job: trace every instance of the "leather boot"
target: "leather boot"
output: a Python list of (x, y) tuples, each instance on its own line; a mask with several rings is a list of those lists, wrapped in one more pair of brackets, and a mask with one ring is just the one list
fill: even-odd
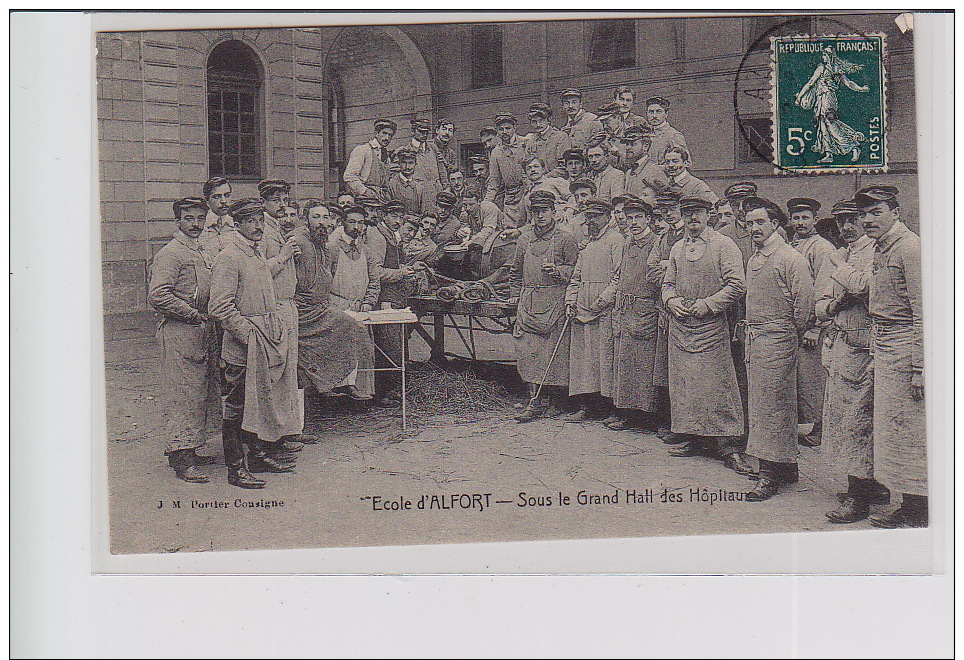
[(540, 397), (540, 399), (530, 402), (521, 413), (515, 416), (514, 418), (517, 422), (522, 423), (530, 422), (543, 416), (549, 406), (548, 401)]
[(228, 483), (241, 488), (250, 489), (265, 488), (266, 482), (251, 475), (245, 464), (244, 446), (241, 437), (240, 425), (236, 423), (225, 421), (222, 427), (222, 434), (225, 463), (227, 470)]
[(193, 455), (195, 465), (212, 465), (216, 463), (215, 456), (200, 455), (196, 453), (196, 450), (191, 450)]
[(927, 497), (908, 494), (904, 493), (901, 506), (895, 510), (885, 513), (868, 516), (872, 526), (891, 529), (896, 528), (923, 528), (928, 526), (928, 518)]
[(191, 483), (209, 483), (208, 476), (199, 471), (195, 465), (193, 449), (182, 449), (174, 451), (169, 454), (169, 462), (174, 469), (176, 476), (182, 480)]
[(747, 476), (754, 473), (754, 471), (752, 467), (746, 459), (745, 455), (740, 451), (735, 451), (728, 454), (724, 459), (724, 465), (738, 474), (743, 476)]
[(249, 450), (247, 456), (247, 466), (249, 471), (253, 473), (289, 473), (293, 471), (294, 464), (278, 457), (269, 455), (267, 445), (269, 444), (265, 442), (252, 433), (244, 432), (245, 440)]
[(857, 495), (851, 494), (842, 502), (838, 508), (826, 513), (826, 515), (830, 522), (840, 524), (854, 523), (867, 518), (869, 514), (869, 504), (864, 497)]

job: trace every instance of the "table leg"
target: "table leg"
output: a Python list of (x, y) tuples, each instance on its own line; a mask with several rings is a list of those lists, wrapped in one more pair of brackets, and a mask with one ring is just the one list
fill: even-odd
[(444, 313), (433, 313), (434, 339), (431, 349), (431, 361), (440, 365), (445, 363)]
[(401, 324), (399, 326), (402, 334), (401, 351), (401, 394), (402, 416), (402, 425), (403, 431), (407, 429), (407, 390), (406, 375), (407, 355), (408, 333), (405, 326)]

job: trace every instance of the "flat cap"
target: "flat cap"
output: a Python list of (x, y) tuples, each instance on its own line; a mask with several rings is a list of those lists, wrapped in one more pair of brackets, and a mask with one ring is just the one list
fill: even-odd
[(560, 98), (574, 97), (581, 98), (583, 97), (583, 93), (579, 89), (573, 88), (569, 88), (562, 91), (560, 95)]
[(397, 124), (392, 120), (385, 118), (379, 118), (374, 121), (374, 129), (377, 131), (381, 130), (385, 128), (389, 128), (393, 131), (397, 131)]
[(741, 199), (746, 197), (755, 196), (757, 193), (757, 187), (755, 183), (751, 182), (738, 182), (728, 187), (724, 192), (724, 197), (730, 199)]
[(760, 208), (768, 209), (777, 218), (780, 225), (785, 225), (788, 219), (781, 206), (767, 199), (756, 196), (749, 196), (743, 199), (742, 204), (744, 212), (747, 213)]
[(368, 208), (382, 208), (384, 205), (382, 201), (375, 197), (367, 197), (361, 197), (356, 200), (356, 204), (363, 207)]
[(410, 121), (413, 129), (418, 130), (431, 130), (431, 122), (427, 119), (419, 117), (412, 117)]
[(532, 208), (554, 208), (556, 201), (555, 195), (551, 192), (546, 190), (535, 190), (529, 196), (529, 206)]
[(549, 105), (543, 102), (536, 102), (531, 105), (527, 113), (527, 116), (532, 117), (539, 117), (548, 118), (552, 116), (552, 111)]
[(815, 216), (821, 207), (820, 202), (810, 198), (792, 198), (787, 203), (787, 209), (789, 213), (801, 210), (810, 210)]
[(458, 201), (458, 197), (453, 193), (446, 190), (442, 190), (436, 194), (435, 201), (437, 206), (444, 208), (450, 208), (455, 206)]
[(679, 205), (681, 198), (681, 194), (668, 190), (663, 190), (656, 193), (655, 198), (657, 206), (674, 206)]
[(853, 200), (858, 208), (865, 208), (884, 201), (896, 200), (899, 191), (896, 187), (888, 185), (874, 185), (862, 189), (857, 192)]
[(345, 216), (352, 213), (361, 214), (367, 216), (367, 211), (365, 207), (359, 204), (352, 204), (342, 209)]
[(484, 164), (488, 165), (489, 160), (486, 156), (480, 155), (471, 155), (468, 160), (470, 164)]
[(258, 182), (258, 191), (261, 197), (265, 197), (275, 192), (290, 192), (291, 185), (285, 181), (280, 179), (266, 179)]
[(596, 111), (599, 119), (611, 116), (619, 112), (621, 106), (620, 106), (614, 102), (610, 102), (599, 107)]
[(680, 200), (680, 210), (696, 209), (701, 208), (707, 210), (711, 209), (713, 206), (713, 202), (707, 199), (700, 197), (685, 197)]
[(397, 213), (404, 212), (406, 208), (404, 204), (398, 200), (387, 200), (382, 206), (382, 213)]
[(583, 210), (584, 216), (596, 216), (607, 215), (611, 213), (613, 208), (612, 205), (604, 200), (596, 198), (591, 198), (586, 201)]
[(645, 99), (645, 106), (647, 107), (651, 105), (660, 105), (665, 109), (669, 109), (671, 105), (670, 101), (664, 97), (658, 96), (653, 96)]
[(233, 203), (228, 210), (228, 215), (232, 216), (236, 221), (243, 217), (254, 215), (263, 215), (265, 208), (263, 203), (260, 199), (252, 198), (243, 198)]
[(583, 177), (573, 180), (569, 185), (570, 192), (574, 192), (577, 188), (587, 188), (595, 195), (598, 189), (594, 181), (588, 178)]
[(607, 142), (608, 136), (604, 133), (598, 133), (591, 136), (586, 144), (586, 149), (587, 149), (602, 145), (605, 151), (605, 143)]
[(654, 132), (652, 128), (644, 124), (633, 124), (626, 128), (621, 139), (621, 142), (634, 142), (638, 140), (648, 139), (652, 139)]
[(564, 151), (562, 154), (561, 158), (563, 162), (571, 160), (578, 160), (586, 163), (585, 155), (582, 149), (576, 148), (572, 148)]
[(189, 208), (200, 208), (206, 211), (209, 207), (205, 199), (198, 197), (186, 197), (173, 202), (172, 208), (176, 217), (179, 213), (179, 212)]
[(842, 200), (834, 204), (830, 212), (832, 216), (858, 213), (858, 208), (855, 202), (851, 199)]
[(480, 131), (480, 136), (490, 135), (494, 136), (498, 134), (494, 126), (487, 125), (482, 127)]
[(518, 122), (515, 115), (510, 112), (506, 111), (501, 111), (496, 114), (494, 118), (493, 123), (497, 126), (502, 123), (510, 123), (514, 124)]
[(410, 159), (414, 160), (417, 159), (417, 152), (409, 146), (402, 146), (393, 151), (393, 157), (397, 160), (406, 159)]
[(639, 198), (634, 195), (627, 195), (623, 210), (626, 212), (633, 210), (642, 210), (647, 214), (651, 214), (653, 210), (652, 205), (648, 202)]

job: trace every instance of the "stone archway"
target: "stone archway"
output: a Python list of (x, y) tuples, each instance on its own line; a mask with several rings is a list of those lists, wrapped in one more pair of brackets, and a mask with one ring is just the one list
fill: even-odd
[(335, 109), (336, 139), (345, 146), (335, 149), (349, 151), (354, 145), (370, 140), (373, 120), (382, 116), (393, 119), (399, 123), (399, 138), (409, 131), (409, 118), (414, 114), (430, 117), (432, 108), (432, 85), (428, 67), (416, 44), (399, 28), (392, 26), (349, 26), (341, 29), (330, 46), (325, 61), (326, 78), (330, 85), (330, 102)]

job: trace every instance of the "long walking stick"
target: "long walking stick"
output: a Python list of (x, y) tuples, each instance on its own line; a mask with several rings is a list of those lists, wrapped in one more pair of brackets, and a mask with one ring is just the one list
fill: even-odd
[(538, 400), (554, 360), (560, 347), (561, 343), (570, 324), (572, 317), (567, 315), (566, 320), (556, 344), (548, 362), (545, 372), (534, 396), (530, 399), (529, 404), (530, 407)]

